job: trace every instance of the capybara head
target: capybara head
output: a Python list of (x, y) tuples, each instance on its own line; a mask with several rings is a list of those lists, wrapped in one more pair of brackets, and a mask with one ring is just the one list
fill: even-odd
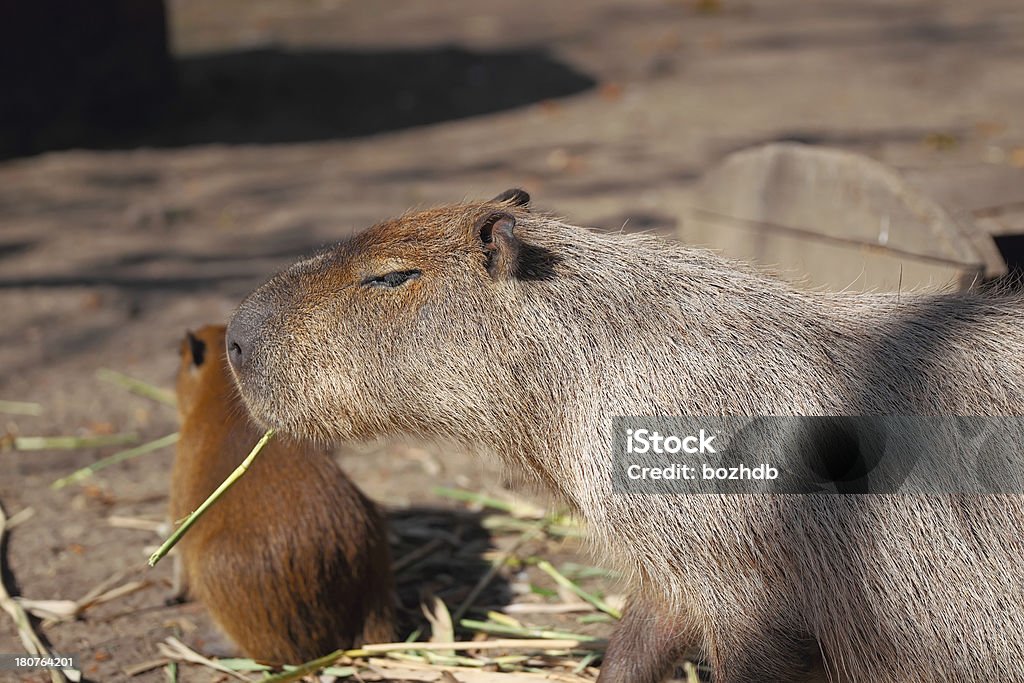
[(233, 316), (227, 336), (228, 357), (243, 395), (256, 419), (301, 436), (327, 439), (376, 437), (385, 432), (406, 431), (460, 440), (480, 435), (462, 434), (521, 410), (515, 389), (522, 375), (515, 370), (538, 328), (549, 324), (537, 311), (524, 319), (523, 297), (529, 297), (529, 284), (556, 278), (560, 260), (541, 244), (525, 191), (510, 190), (490, 201), (434, 209), (383, 222), (280, 273), (248, 297)]
[[(278, 274), (241, 303), (228, 328), (227, 351), (242, 396), (256, 420), (295, 436), (330, 441), (411, 435), (450, 443), (518, 465), (564, 492), (569, 480), (585, 478), (598, 460), (567, 467), (558, 454), (586, 454), (608, 415), (678, 414), (684, 400), (692, 400), (696, 414), (718, 414), (726, 404), (735, 412), (763, 394), (743, 390), (751, 368), (745, 357), (777, 348), (776, 333), (767, 323), (787, 294), (752, 269), (728, 262), (704, 250), (684, 248), (651, 235), (612, 233), (578, 227), (530, 209), (527, 193), (511, 189), (490, 201), (452, 205), (410, 214), (377, 225)], [(756, 339), (719, 350), (710, 340), (735, 337), (745, 329), (758, 329)], [(679, 385), (698, 368), (715, 379), (703, 392)], [(750, 292), (748, 297), (722, 296), (729, 289)], [(652, 372), (669, 364), (673, 372)], [(776, 308), (758, 305), (769, 298)]]

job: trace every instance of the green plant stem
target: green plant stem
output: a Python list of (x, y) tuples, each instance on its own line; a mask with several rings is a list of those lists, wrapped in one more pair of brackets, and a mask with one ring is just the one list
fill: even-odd
[(269, 440), (273, 437), (275, 430), (270, 428), (259, 440), (245, 459), (197, 509), (193, 511), (149, 559), (149, 566), (153, 567), (173, 548), (193, 524), (243, 475)]
[(130, 449), (123, 450), (95, 462), (51, 483), (51, 489), (59, 489), (69, 484), (83, 480), (91, 476), (97, 471), (126, 460), (146, 454), (174, 444), (180, 435), (176, 432), (165, 436)]

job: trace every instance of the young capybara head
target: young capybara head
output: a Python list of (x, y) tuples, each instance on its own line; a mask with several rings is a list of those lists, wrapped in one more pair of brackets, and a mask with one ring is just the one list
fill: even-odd
[(208, 325), (198, 330), (187, 332), (179, 343), (179, 367), (176, 379), (176, 394), (178, 398), (178, 410), (181, 417), (187, 415), (198, 401), (196, 397), (205, 392), (214, 392), (218, 394), (232, 390), (229, 374), (223, 372), (220, 363), (222, 356), (218, 342), (224, 338), (225, 330), (224, 326)]
[(243, 396), (257, 420), (294, 434), (329, 439), (374, 437), (397, 428), (410, 432), (460, 439), (459, 425), (480, 424), (465, 412), (498, 418), (521, 408), (508, 403), (508, 391), (494, 392), (496, 382), (509, 389), (517, 383), (516, 365), (542, 319), (522, 319), (523, 284), (553, 278), (559, 259), (533, 239), (527, 193), (511, 189), (491, 201), (430, 210), (381, 223), (278, 274), (243, 302), (230, 323), (227, 339), (228, 356)]

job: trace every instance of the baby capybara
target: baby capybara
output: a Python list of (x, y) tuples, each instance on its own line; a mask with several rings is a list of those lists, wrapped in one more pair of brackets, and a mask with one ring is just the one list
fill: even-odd
[[(178, 544), (177, 588), (204, 603), (219, 626), (248, 656), (272, 663), (300, 663), (359, 643), (391, 641), (393, 634), (393, 584), (385, 523), (375, 505), (348, 479), (326, 451), (305, 442), (277, 438), (267, 444), (243, 477), (202, 516)], [(179, 521), (199, 506), (242, 461), (262, 435), (239, 398), (226, 364), (223, 326), (207, 326), (187, 335), (181, 345), (181, 363), (177, 379), (177, 397), (182, 429), (172, 474), (170, 509), (172, 520)]]

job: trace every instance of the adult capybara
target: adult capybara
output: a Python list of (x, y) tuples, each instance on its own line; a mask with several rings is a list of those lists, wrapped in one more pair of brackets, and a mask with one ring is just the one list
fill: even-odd
[(455, 442), (529, 471), (572, 505), (588, 523), (596, 542), (627, 570), (635, 586), (629, 609), (606, 654), (603, 683), (652, 683), (662, 680), (679, 654), (693, 647), (707, 660), (716, 683), (757, 683), (817, 678), (894, 683), (1024, 680), (1024, 500), (1021, 496), (919, 495), (619, 495), (613, 490), (611, 420), (622, 415), (1021, 415), (1024, 406), (1024, 299), (993, 295), (863, 295), (801, 291), (747, 266), (648, 235), (599, 233), (530, 211), (526, 193), (511, 190), (488, 202), (451, 205), (387, 221), (282, 272), (246, 299), (228, 327), (228, 354), (244, 399), (258, 420), (309, 438), (346, 439), (408, 434)]
[[(304, 442), (275, 439), (268, 443), (246, 473), (185, 535), (178, 546), (177, 590), (190, 593), (204, 603), (219, 626), (248, 656), (273, 663), (300, 663), (361, 642), (389, 642), (393, 635), (393, 585), (385, 522), (376, 508), (335, 464), (328, 452)], [(238, 396), (226, 364), (223, 326), (208, 326), (186, 336), (181, 345), (181, 363), (177, 379), (177, 396), (182, 429), (172, 474), (170, 514), (177, 521), (198, 507), (244, 459), (261, 435)]]

